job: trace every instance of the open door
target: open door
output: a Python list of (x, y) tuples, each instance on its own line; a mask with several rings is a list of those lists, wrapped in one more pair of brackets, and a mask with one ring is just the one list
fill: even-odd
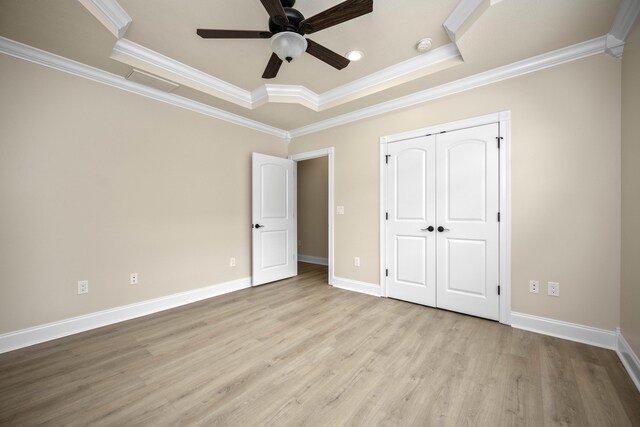
[(283, 279), (297, 275), (296, 243), (297, 239), (296, 206), (296, 181), (294, 176), (295, 161), (256, 153), (252, 154), (252, 285), (255, 286)]

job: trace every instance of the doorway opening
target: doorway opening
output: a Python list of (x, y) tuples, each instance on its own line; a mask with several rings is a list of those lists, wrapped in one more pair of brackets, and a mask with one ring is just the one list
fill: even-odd
[(331, 286), (333, 275), (333, 147), (289, 156), (295, 162), (296, 168), (297, 190), (297, 258), (299, 262), (306, 263), (308, 268), (314, 268), (314, 266), (327, 266), (327, 281)]

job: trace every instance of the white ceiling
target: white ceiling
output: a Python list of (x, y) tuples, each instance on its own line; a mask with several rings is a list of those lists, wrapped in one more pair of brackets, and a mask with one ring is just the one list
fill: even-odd
[[(619, 7), (619, 0), (511, 0), (470, 2), (466, 0), (375, 0), (372, 13), (307, 36), (340, 54), (355, 49), (363, 51), (366, 58), (338, 71), (308, 54), (290, 64), (284, 63), (276, 79), (263, 80), (261, 76), (271, 53), (268, 40), (205, 40), (195, 34), (196, 28), (267, 30), (268, 15), (258, 0), (117, 0), (0, 0), (0, 35), (124, 77), (135, 67), (181, 84), (174, 94), (285, 130), (294, 129), (367, 107), (547, 52), (605, 35), (611, 27)], [(184, 69), (193, 70), (240, 94), (240, 97), (228, 96), (193, 83), (182, 74), (168, 71), (112, 52), (116, 43), (132, 42)], [(350, 95), (333, 104), (307, 105), (296, 97), (272, 97), (262, 103), (241, 102), (240, 98), (263, 91), (266, 85), (277, 85), (278, 90), (305, 90), (322, 100), (327, 91)], [(121, 41), (80, 2), (118, 3), (132, 20)], [(462, 26), (453, 45), (443, 25), (460, 2), (481, 4), (474, 15)], [(422, 37), (432, 37), (435, 49), (425, 55), (436, 56), (437, 48), (459, 50), (460, 55), (433, 66), (424, 65), (429, 56), (422, 56), (415, 49), (416, 42)], [(337, 4), (340, 0), (297, 0), (295, 7), (308, 17)], [(356, 84), (373, 76), (384, 76), (366, 90), (354, 90)], [(399, 63), (403, 64), (404, 74), (400, 73)]]

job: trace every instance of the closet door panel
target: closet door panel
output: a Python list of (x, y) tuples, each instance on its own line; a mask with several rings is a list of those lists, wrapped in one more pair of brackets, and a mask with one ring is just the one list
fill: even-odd
[(498, 276), (499, 268), (499, 226), (498, 222), (499, 202), (499, 156), (496, 137), (499, 131), (497, 123), (438, 135), (436, 140), (437, 154), (437, 246), (437, 306), (451, 310), (496, 320), (499, 318)]
[(431, 136), (390, 144), (388, 148), (387, 185), (388, 216), (387, 225), (387, 293), (390, 297), (430, 306), (435, 306), (435, 281), (436, 277), (435, 264), (435, 232), (426, 230), (430, 226), (435, 226), (435, 137)]

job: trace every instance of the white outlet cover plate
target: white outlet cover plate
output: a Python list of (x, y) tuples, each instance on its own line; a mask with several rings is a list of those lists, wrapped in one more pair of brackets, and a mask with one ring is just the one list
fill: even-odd
[(340, 215), (344, 215), (345, 211), (344, 206), (338, 206), (336, 208), (337, 210), (337, 214)]
[(84, 280), (82, 281), (78, 281), (78, 294), (83, 294), (88, 293), (88, 280)]
[(548, 282), (548, 295), (553, 296), (559, 297), (560, 289), (559, 291), (560, 284), (557, 282)]

